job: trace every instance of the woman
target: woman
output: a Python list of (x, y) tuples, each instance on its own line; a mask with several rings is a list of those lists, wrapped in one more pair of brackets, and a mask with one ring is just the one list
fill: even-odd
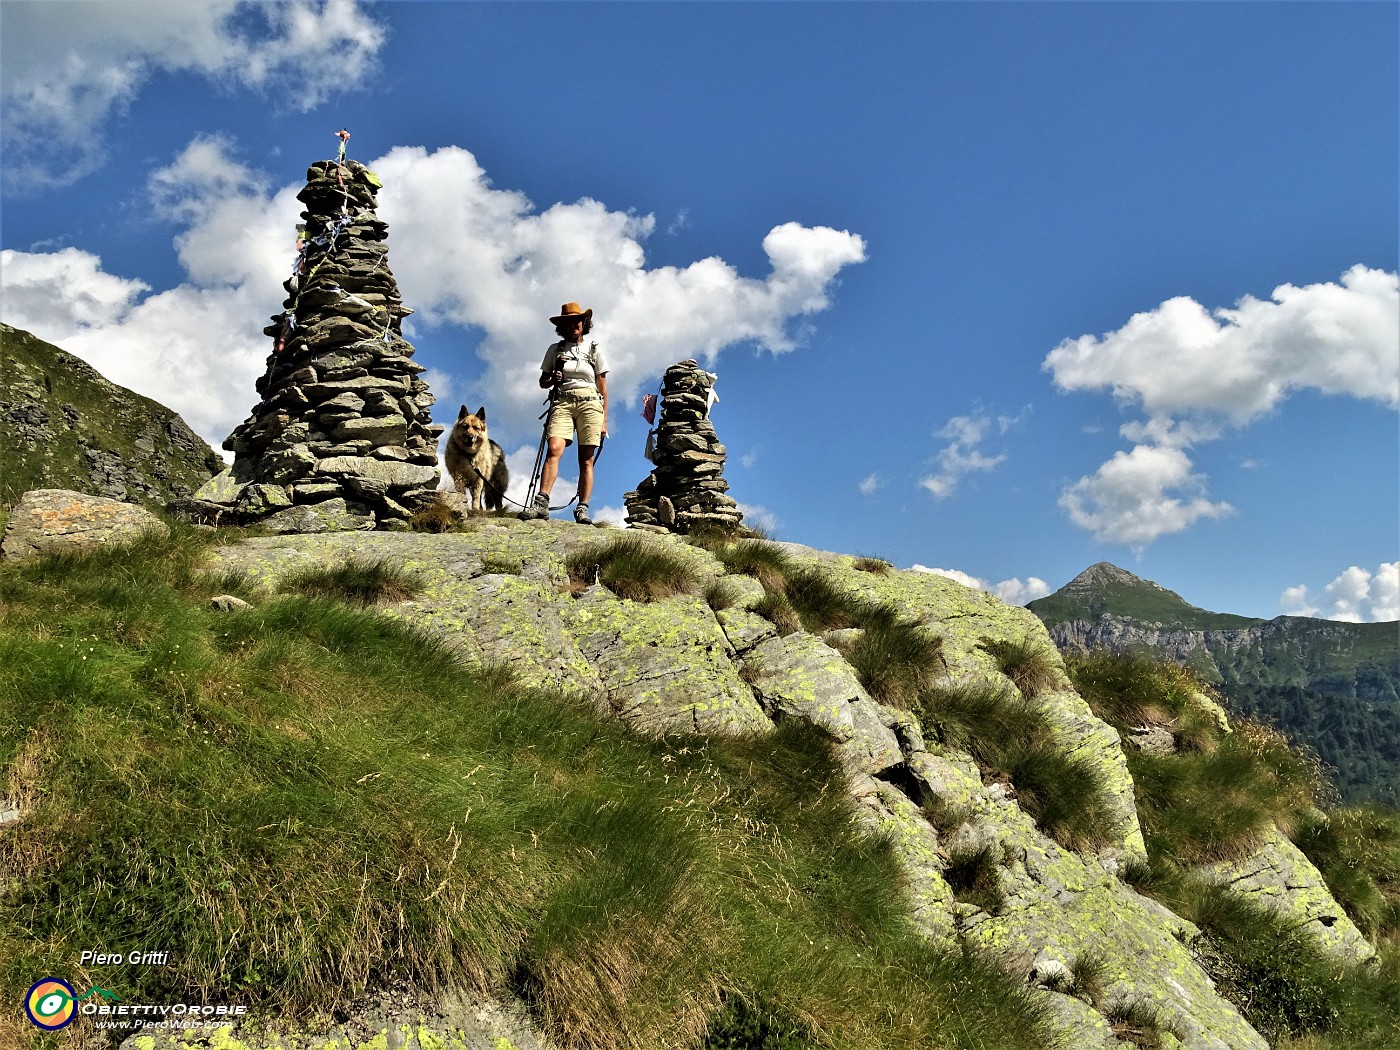
[(524, 519), (540, 519), (549, 517), (550, 492), (557, 477), (563, 450), (578, 436), (579, 479), (574, 519), (581, 524), (591, 524), (589, 505), (593, 483), (593, 464), (598, 450), (607, 434), (607, 364), (601, 348), (596, 341), (584, 341), (592, 329), (592, 309), (585, 310), (577, 303), (565, 303), (559, 316), (549, 318), (562, 338), (548, 348), (541, 364), (540, 388), (552, 388), (552, 404), (547, 423), (547, 455), (542, 468), (539, 490), (532, 505), (520, 514)]

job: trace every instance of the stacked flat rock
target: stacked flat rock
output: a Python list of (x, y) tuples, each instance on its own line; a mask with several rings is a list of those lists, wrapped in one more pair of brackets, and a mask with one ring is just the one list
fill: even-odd
[(632, 491), (624, 494), (628, 523), (682, 533), (702, 524), (734, 529), (742, 522), (742, 513), (734, 499), (726, 494), (729, 486), (722, 475), (727, 451), (719, 442), (709, 416), (709, 399), (715, 376), (700, 369), (695, 360), (686, 360), (669, 367), (663, 377), (660, 416), (656, 434), (655, 470)]
[(391, 527), (406, 520), (439, 484), (437, 441), (444, 427), (431, 423), (432, 394), (419, 374), (426, 370), (411, 360), (415, 348), (401, 336), (401, 319), (413, 312), (403, 306), (387, 257), (386, 225), (375, 212), (378, 178), (361, 163), (350, 160), (313, 163), (298, 199), (305, 203), (303, 241), (294, 275), (283, 284), (289, 296), (265, 333), (276, 341), (264, 375), (255, 386), (262, 400), (222, 446), (236, 454), (231, 481), (218, 493), (196, 495), (228, 503), (245, 521), (303, 506), (335, 519)]

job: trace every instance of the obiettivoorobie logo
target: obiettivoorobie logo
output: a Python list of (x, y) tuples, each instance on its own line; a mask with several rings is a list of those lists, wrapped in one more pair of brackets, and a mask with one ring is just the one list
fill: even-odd
[(26, 1013), (33, 1024), (44, 1030), (55, 1031), (63, 1028), (72, 1022), (77, 1012), (76, 1004), (96, 994), (109, 1002), (119, 1002), (120, 998), (113, 992), (95, 986), (79, 996), (68, 982), (54, 977), (45, 977), (31, 986), (25, 1001)]

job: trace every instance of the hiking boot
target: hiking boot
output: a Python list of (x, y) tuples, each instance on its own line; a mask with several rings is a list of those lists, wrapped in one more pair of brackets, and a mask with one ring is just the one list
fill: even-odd
[(549, 500), (549, 493), (537, 493), (530, 507), (520, 512), (519, 516), (520, 520), (535, 520), (548, 518), (550, 513)]
[(589, 513), (589, 506), (585, 503), (580, 503), (575, 507), (574, 514), (574, 519), (578, 524), (585, 525), (589, 525), (593, 524), (592, 520)]

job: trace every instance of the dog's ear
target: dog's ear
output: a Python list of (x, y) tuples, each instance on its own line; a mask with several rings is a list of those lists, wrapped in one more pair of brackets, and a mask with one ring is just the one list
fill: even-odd
[(486, 411), (484, 407), (479, 408), (476, 414), (484, 424), (486, 421)]
[(459, 412), (457, 419), (459, 422), (466, 418), (469, 413), (465, 405), (462, 405)]

